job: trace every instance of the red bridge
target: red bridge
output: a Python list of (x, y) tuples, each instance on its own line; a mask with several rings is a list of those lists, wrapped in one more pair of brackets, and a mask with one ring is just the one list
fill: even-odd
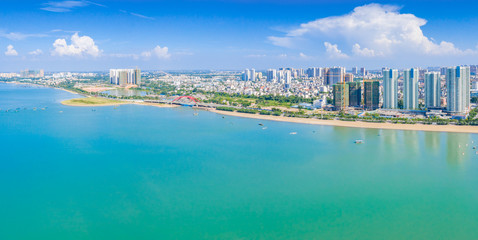
[(192, 101), (197, 105), (200, 101), (197, 99), (191, 96), (180, 96), (176, 98), (172, 101), (170, 102), (173, 103), (179, 100), (184, 98), (188, 99)]

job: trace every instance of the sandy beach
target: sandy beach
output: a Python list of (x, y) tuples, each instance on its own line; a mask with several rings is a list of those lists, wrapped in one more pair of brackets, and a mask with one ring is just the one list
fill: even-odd
[(135, 102), (134, 104), (140, 105), (151, 106), (162, 108), (170, 108), (179, 107), (179, 105), (171, 104), (163, 104), (157, 103), (141, 102)]
[(376, 123), (356, 121), (325, 120), (314, 119), (304, 118), (299, 118), (276, 116), (255, 114), (239, 113), (237, 112), (221, 111), (213, 109), (206, 109), (209, 111), (220, 114), (224, 115), (248, 118), (277, 121), (297, 123), (322, 125), (346, 127), (363, 128), (382, 129), (403, 130), (422, 131), (445, 132), (468, 133), (478, 133), (478, 126), (469, 126), (447, 125), (435, 125), (413, 124), (404, 124), (382, 123)]

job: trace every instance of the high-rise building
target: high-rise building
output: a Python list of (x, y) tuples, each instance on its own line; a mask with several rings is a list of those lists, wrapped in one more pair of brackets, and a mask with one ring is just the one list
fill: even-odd
[(419, 70), (415, 68), (410, 69), (404, 70), (403, 75), (403, 108), (409, 110), (419, 109), (418, 98), (418, 88)]
[(316, 68), (315, 69), (315, 73), (316, 71), (315, 76), (319, 78), (323, 76), (323, 69), (320, 67)]
[(363, 77), (367, 75), (366, 69), (363, 67), (360, 69), (359, 75), (361, 75)]
[(256, 79), (256, 73), (255, 69), (251, 69), (250, 75), (250, 79), (249, 80), (254, 82)]
[(353, 82), (354, 78), (354, 75), (350, 73), (346, 73), (344, 76), (344, 81), (347, 82)]
[(243, 73), (243, 78), (242, 76), (243, 81), (249, 81), (250, 79), (250, 71), (249, 69), (245, 69), (245, 71)]
[(459, 66), (455, 67), (451, 67), (447, 68), (446, 74), (447, 94), (447, 111), (451, 113), (465, 113), (469, 111), (470, 105), (470, 68), (465, 66)]
[(307, 70), (307, 74), (309, 78), (314, 78), (318, 75), (315, 74), (317, 73), (316, 68), (308, 68)]
[(336, 109), (339, 110), (343, 110), (344, 106), (347, 107), (349, 106), (349, 85), (347, 84), (334, 84), (333, 87), (333, 103)]
[(383, 106), (381, 107), (388, 109), (396, 109), (398, 106), (398, 70), (394, 69), (388, 69), (386, 68), (382, 70), (383, 80)]
[(334, 68), (329, 68), (327, 72), (327, 85), (333, 85), (341, 82), (344, 81), (345, 72), (345, 68), (343, 67), (332, 67)]
[(280, 83), (284, 83), (284, 70), (281, 70), (277, 71), (277, 81)]
[(285, 70), (284, 73), (284, 83), (287, 84), (291, 84), (292, 79), (291, 72), (290, 70)]
[(380, 94), (379, 92), (380, 84), (378, 80), (364, 80), (364, 108), (368, 110), (373, 110), (378, 109), (379, 105)]
[(361, 84), (360, 82), (347, 82), (347, 84), (349, 87), (349, 106), (355, 107), (359, 107), (361, 104), (361, 97), (362, 93)]
[(120, 85), (140, 85), (141, 83), (141, 73), (140, 69), (110, 69), (110, 82), (111, 84)]
[(277, 80), (277, 73), (275, 69), (268, 69), (267, 72), (267, 81), (270, 82), (276, 82)]
[(440, 76), (438, 72), (429, 72), (425, 74), (425, 105), (427, 109), (434, 108), (439, 108), (441, 103), (440, 99), (441, 95), (441, 89)]
[(357, 75), (358, 73), (358, 68), (356, 67), (352, 67), (352, 74)]

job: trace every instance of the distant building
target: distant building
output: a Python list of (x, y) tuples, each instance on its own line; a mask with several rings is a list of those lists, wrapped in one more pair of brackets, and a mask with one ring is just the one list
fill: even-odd
[(346, 82), (353, 82), (354, 79), (354, 75), (350, 73), (346, 73), (344, 76), (345, 83)]
[(352, 67), (352, 74), (357, 75), (358, 73), (358, 68), (356, 67)]
[(440, 103), (441, 103), (440, 99), (441, 95), (441, 89), (440, 76), (438, 72), (430, 72), (425, 74), (425, 105), (428, 109), (433, 108), (437, 108), (441, 107)]
[(404, 70), (403, 75), (403, 108), (409, 110), (414, 110), (419, 108), (418, 99), (418, 86), (419, 74), (419, 70), (415, 68), (410, 69)]
[(291, 85), (292, 80), (291, 71), (289, 70), (285, 70), (284, 75), (284, 83), (289, 85), (290, 83)]
[(254, 82), (256, 79), (256, 73), (255, 69), (251, 69), (250, 75), (250, 79), (249, 80)]
[(379, 93), (380, 84), (378, 80), (364, 80), (364, 108), (368, 110), (374, 110), (379, 108), (379, 107), (380, 91)]
[(356, 107), (360, 107), (361, 103), (361, 97), (362, 93), (361, 84), (360, 82), (347, 82), (347, 84), (349, 87), (349, 106)]
[(38, 70), (40, 71), (26, 69), (20, 72), (20, 77), (25, 78), (40, 78), (44, 77), (44, 70), (42, 69)]
[(306, 72), (308, 77), (311, 78), (316, 78), (317, 76), (317, 72), (316, 68), (308, 68)]
[(360, 75), (363, 77), (367, 75), (367, 72), (365, 68), (363, 66), (360, 70), (359, 76)]
[(277, 80), (277, 73), (275, 69), (268, 69), (267, 72), (267, 81), (270, 82), (276, 82)]
[(245, 69), (243, 73), (242, 79), (244, 80), (242, 81), (249, 81), (250, 77), (250, 71), (249, 69)]
[(345, 68), (343, 67), (332, 67), (334, 68), (329, 68), (327, 72), (327, 85), (333, 85), (341, 82), (344, 81), (345, 73)]
[(390, 109), (397, 109), (398, 107), (398, 70), (394, 69), (388, 69), (386, 68), (382, 70), (383, 80), (383, 108)]
[(110, 69), (110, 83), (116, 85), (140, 85), (141, 83), (141, 73), (140, 69)]
[(347, 84), (334, 84), (333, 87), (333, 106), (334, 104), (336, 110), (343, 110), (344, 108), (349, 106), (349, 85)]
[(455, 67), (451, 67), (447, 68), (446, 74), (447, 94), (447, 111), (451, 113), (465, 113), (469, 111), (470, 105), (470, 68), (465, 66), (459, 66)]

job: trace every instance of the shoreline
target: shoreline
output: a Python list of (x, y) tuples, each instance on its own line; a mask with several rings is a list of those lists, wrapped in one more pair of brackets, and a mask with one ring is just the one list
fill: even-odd
[(435, 125), (413, 124), (376, 123), (357, 121), (324, 120), (307, 118), (298, 118), (278, 116), (264, 115), (233, 112), (201, 108), (208, 111), (223, 115), (247, 118), (265, 120), (294, 123), (318, 125), (345, 127), (362, 128), (377, 129), (400, 130), (418, 131), (441, 132), (468, 133), (478, 133), (478, 126), (469, 126), (447, 125)]
[[(399, 130), (418, 131), (441, 132), (464, 133), (473, 133), (478, 134), (478, 126), (440, 125), (408, 124), (382, 123), (377, 123), (357, 121), (326, 120), (306, 118), (299, 118), (278, 116), (254, 114), (224, 111), (199, 107), (201, 109), (218, 114), (245, 118), (293, 123), (330, 126), (344, 127), (361, 128), (376, 129)], [(124, 105), (131, 104), (164, 108), (171, 108), (180, 107), (177, 105), (161, 104), (142, 102), (133, 102), (121, 100), (117, 100), (121, 103), (91, 104), (65, 104), (63, 100), (61, 104), (68, 106), (79, 107), (95, 107)], [(66, 89), (53, 87), (53, 88), (65, 91), (76, 95), (85, 96), (83, 95)], [(12, 82), (16, 84), (25, 84), (23, 83)]]

